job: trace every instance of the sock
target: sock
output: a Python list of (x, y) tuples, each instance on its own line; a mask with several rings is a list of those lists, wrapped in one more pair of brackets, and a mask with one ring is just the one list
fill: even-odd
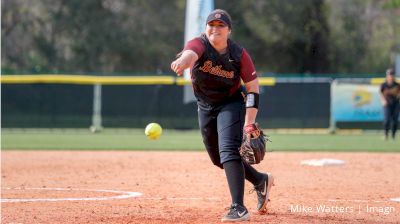
[(259, 185), (263, 178), (262, 174), (259, 172), (254, 168), (250, 165), (244, 162), (243, 163), (243, 164), (245, 172), (245, 178), (255, 186)]
[(223, 165), (227, 179), (232, 200), (232, 204), (235, 203), (240, 204), (238, 205), (244, 206), (243, 200), (244, 196), (244, 170), (243, 165), (241, 160), (230, 160), (232, 161), (225, 162)]

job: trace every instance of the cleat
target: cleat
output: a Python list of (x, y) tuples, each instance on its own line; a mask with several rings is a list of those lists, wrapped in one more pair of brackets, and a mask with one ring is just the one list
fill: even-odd
[(227, 215), (224, 216), (221, 220), (221, 222), (235, 222), (246, 221), (250, 220), (250, 216), (247, 209), (243, 206), (240, 205), (236, 203), (232, 204)]
[(258, 198), (257, 209), (258, 213), (262, 214), (267, 213), (267, 203), (270, 201), (269, 196), (271, 189), (272, 186), (274, 186), (274, 177), (269, 173), (265, 174), (262, 175), (264, 175), (264, 179), (262, 183), (259, 185), (254, 187), (253, 191), (256, 191), (257, 193), (257, 200)]

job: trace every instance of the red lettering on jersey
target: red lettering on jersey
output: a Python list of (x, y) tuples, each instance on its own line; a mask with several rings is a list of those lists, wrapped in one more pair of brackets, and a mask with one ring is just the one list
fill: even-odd
[(232, 71), (228, 71), (221, 69), (222, 67), (221, 65), (212, 67), (212, 61), (208, 60), (204, 62), (203, 66), (202, 66), (198, 69), (204, 72), (209, 73), (211, 73), (210, 74), (226, 78), (228, 78), (232, 79), (234, 76), (234, 72)]

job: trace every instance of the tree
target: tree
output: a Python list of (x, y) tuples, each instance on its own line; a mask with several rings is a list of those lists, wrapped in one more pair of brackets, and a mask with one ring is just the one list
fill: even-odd
[(76, 0), (62, 0), (56, 1), (44, 0), (40, 1), (4, 0), (2, 4), (4, 18), (2, 22), (3, 56), (3, 62), (2, 69), (8, 68), (22, 72), (99, 72), (164, 71), (169, 71), (169, 62), (183, 44), (184, 12), (184, 0), (170, 1), (142, 0), (133, 1), (113, 0), (88, 0), (84, 1)]
[(233, 18), (237, 21), (237, 27), (234, 27), (234, 36), (242, 40), (245, 47), (247, 46), (260, 70), (272, 70), (276, 72), (304, 72), (319, 73), (329, 71), (328, 50), (328, 46), (329, 29), (326, 17), (326, 7), (323, 0), (310, 0), (302, 1), (300, 5), (295, 1), (275, 1), (238, 1), (235, 8), (240, 8), (240, 10), (232, 9)]
[(397, 32), (399, 25), (396, 21), (399, 13), (392, 10), (383, 10), (385, 2), (376, 0), (354, 0), (350, 1), (342, 0), (329, 0), (331, 7), (330, 25), (332, 32), (330, 40), (331, 45), (331, 54), (330, 59), (335, 72), (346, 73), (380, 73), (386, 69), (392, 62), (391, 56), (394, 50), (394, 47), (400, 43)]
[[(185, 0), (171, 0), (167, 1), (151, 0), (46, 0), (36, 1), (14, 0), (2, 0), (2, 72), (35, 73), (43, 72), (68, 73), (171, 73), (169, 66), (175, 55), (182, 49), (184, 33)], [(237, 41), (249, 51), (259, 72), (288, 73), (370, 73), (381, 72), (393, 62), (395, 54), (400, 53), (400, 11), (399, 0), (301, 0), (268, 0), (219, 0), (214, 2), (216, 7), (226, 9), (233, 17), (233, 39)]]

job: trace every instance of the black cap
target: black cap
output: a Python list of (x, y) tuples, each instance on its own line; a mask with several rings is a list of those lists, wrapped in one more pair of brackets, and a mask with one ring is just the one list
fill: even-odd
[(395, 70), (392, 68), (390, 68), (386, 70), (386, 74), (389, 75), (395, 75)]
[(212, 21), (216, 21), (215, 20), (223, 22), (226, 25), (230, 28), (231, 28), (231, 21), (228, 15), (223, 12), (217, 11), (213, 11), (212, 14), (211, 12), (207, 18), (207, 24)]

